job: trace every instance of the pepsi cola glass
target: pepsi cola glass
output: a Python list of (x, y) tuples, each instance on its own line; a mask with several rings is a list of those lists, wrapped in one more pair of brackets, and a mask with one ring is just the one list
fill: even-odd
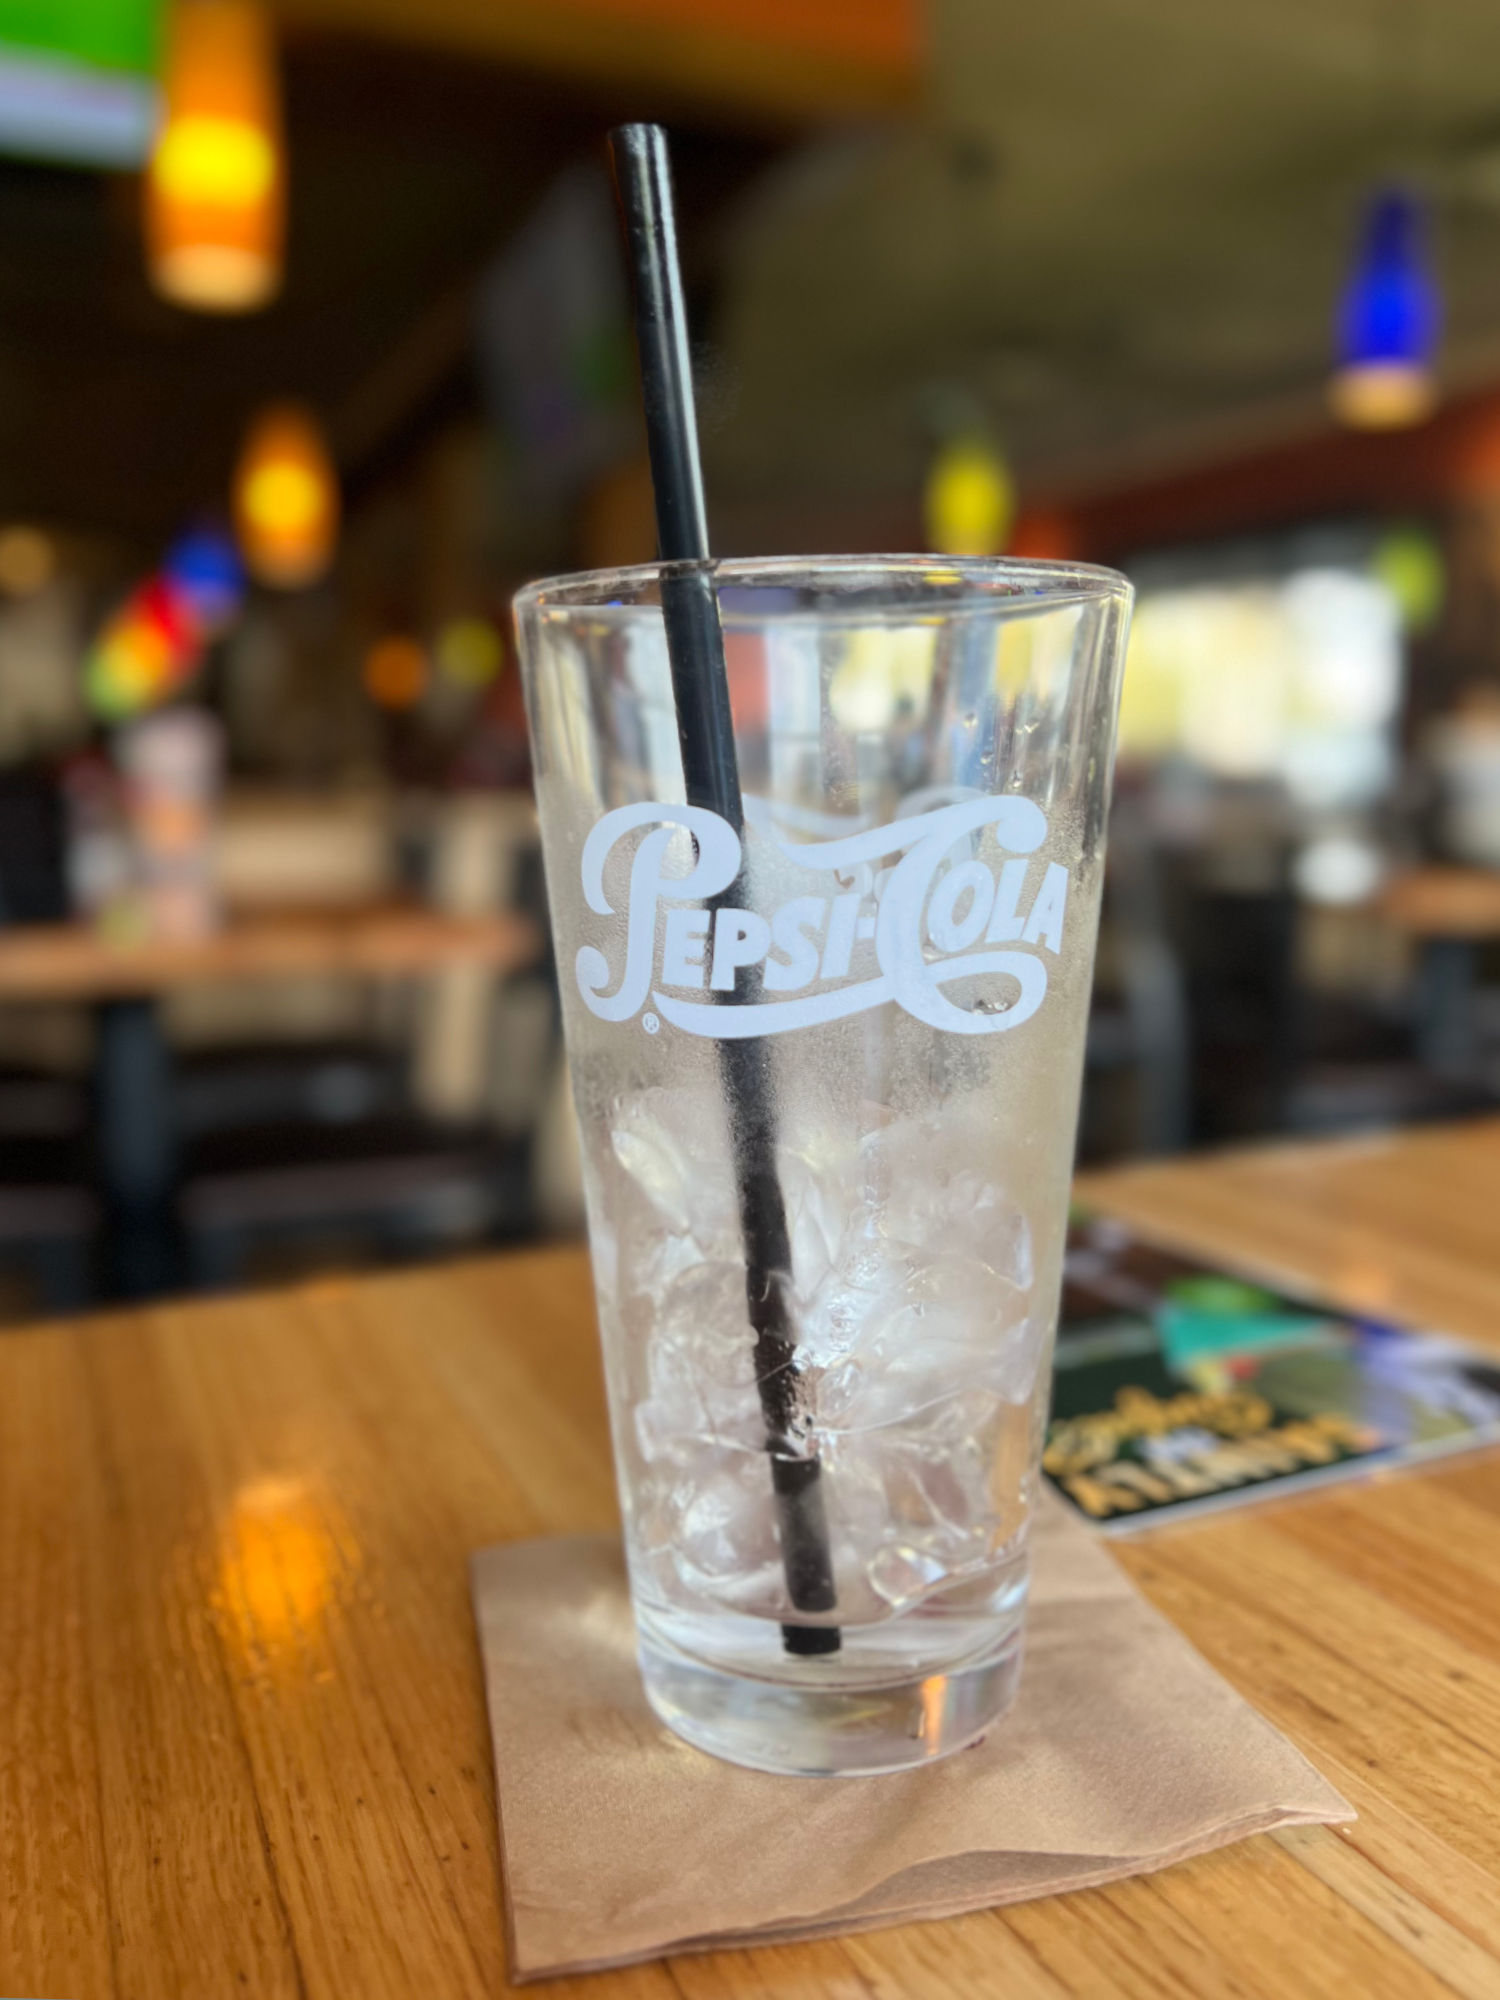
[[(516, 606), (641, 1670), (656, 1713), (685, 1739), (726, 1758), (774, 1772), (847, 1773), (900, 1769), (972, 1743), (1002, 1716), (1018, 1687), (1027, 1589), (1027, 1533), (1037, 1488), (1098, 913), (1117, 697), (1132, 593), (1116, 573), (1059, 563), (839, 557), (709, 564), (724, 637), (743, 809), (739, 823), (686, 801), (658, 565), (560, 578), (524, 589)], [(753, 1065), (774, 1222), (748, 1217), (733, 1093)], [(746, 1242), (779, 1244), (769, 1270)], [(783, 1335), (765, 1337), (768, 1298)]]

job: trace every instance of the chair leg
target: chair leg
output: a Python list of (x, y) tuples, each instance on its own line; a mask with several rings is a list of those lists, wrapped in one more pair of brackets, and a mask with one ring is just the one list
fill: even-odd
[(92, 1246), (85, 1241), (67, 1238), (55, 1238), (36, 1242), (29, 1247), (28, 1256), (44, 1309), (48, 1314), (71, 1315), (85, 1311), (94, 1303), (96, 1295)]
[(103, 1003), (98, 1010), (95, 1057), (95, 1100), (102, 1184), (106, 1195), (111, 1289), (116, 1296), (134, 1299), (169, 1293), (179, 1281), (180, 1248), (171, 1213), (171, 1194), (177, 1173), (177, 1141), (172, 1058), (155, 1003), (147, 999), (120, 999)]

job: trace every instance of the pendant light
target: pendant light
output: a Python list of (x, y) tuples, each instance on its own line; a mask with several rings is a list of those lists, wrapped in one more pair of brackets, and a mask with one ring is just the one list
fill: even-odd
[(428, 656), (421, 644), (412, 637), (392, 634), (375, 642), (366, 654), (362, 671), (362, 679), (369, 698), (380, 707), (393, 711), (409, 710), (420, 701), (428, 686), (430, 675)]
[(165, 702), (184, 687), (200, 666), (207, 646), (231, 627), (243, 599), (243, 576), (234, 546), (218, 528), (201, 526), (188, 531), (172, 544), (158, 572), (141, 584), (114, 613), (97, 636), (84, 662), (85, 692), (90, 705), (100, 718), (112, 724)]
[(175, 595), (186, 607), (196, 629), (205, 642), (217, 638), (230, 628), (242, 608), (245, 586), (243, 567), (233, 541), (219, 526), (200, 524), (183, 533), (170, 547), (162, 565), (162, 575)]
[(147, 244), (151, 281), (166, 298), (192, 309), (226, 313), (249, 311), (265, 304), (280, 287), (284, 231), (285, 167), (274, 37), (260, 0), (178, 0), (168, 17), (164, 116), (147, 175)]
[(84, 688), (89, 705), (101, 719), (112, 724), (164, 702), (190, 679), (202, 656), (201, 640), (187, 606), (161, 575), (154, 575), (139, 587), (112, 616), (94, 642), (84, 662)]
[(261, 582), (277, 588), (300, 588), (315, 582), (329, 568), (336, 544), (341, 501), (335, 468), (320, 429), (310, 412), (294, 404), (277, 404), (265, 409), (252, 425), (236, 471), (233, 496), (236, 533), (247, 568)]
[(1016, 516), (1016, 492), (1009, 470), (996, 448), (982, 435), (959, 435), (942, 446), (931, 466), (924, 491), (924, 509), (928, 546), (936, 552), (958, 556), (985, 556), (997, 554), (1005, 547)]
[(1375, 193), (1366, 210), (1354, 268), (1340, 302), (1338, 321), (1338, 364), (1329, 389), (1333, 412), (1348, 426), (1367, 429), (1395, 428), (1419, 423), (1430, 414), (1438, 399), (1434, 369), (1441, 326), (1441, 300), (1428, 255), (1426, 216), (1417, 198), (1409, 190), (1390, 188)]

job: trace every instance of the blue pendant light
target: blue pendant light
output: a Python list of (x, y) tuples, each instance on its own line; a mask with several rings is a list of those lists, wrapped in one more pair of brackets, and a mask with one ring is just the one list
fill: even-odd
[(1441, 300), (1428, 255), (1426, 217), (1420, 202), (1408, 191), (1391, 187), (1373, 196), (1365, 214), (1358, 257), (1338, 310), (1338, 365), (1329, 389), (1332, 407), (1342, 421), (1357, 428), (1394, 428), (1418, 423), (1431, 413), (1436, 401), (1435, 360), (1441, 326)]

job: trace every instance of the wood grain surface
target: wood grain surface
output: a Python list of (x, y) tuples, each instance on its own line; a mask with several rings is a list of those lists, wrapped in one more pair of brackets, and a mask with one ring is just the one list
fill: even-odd
[(1500, 937), (1500, 871), (1475, 867), (1434, 865), (1404, 870), (1390, 877), (1379, 892), (1376, 905), (1385, 917), (1413, 937), (1485, 939)]
[[(146, 1311), (0, 1336), (0, 1990), (40, 1998), (475, 2000), (505, 1988), (493, 1791), (465, 1570), (472, 1548), (503, 1538), (608, 1525), (615, 1507), (586, 1262), (569, 1249)], [(684, 1959), (540, 1990), (610, 2000), (765, 2000), (774, 1994), (886, 2000), (899, 1996), (1176, 1996), (1181, 2000), (1500, 1995), (1500, 1453), (1158, 1532), (1121, 1549), (1132, 1576), (1220, 1668), (1358, 1804), (1357, 1823), (1249, 1841), (1153, 1877), (965, 1919), (796, 1946)], [(1500, 1340), (1500, 1124), (1143, 1168), (1088, 1182), (1089, 1198), (1174, 1240), (1493, 1342)]]
[(93, 1000), (159, 994), (187, 986), (312, 975), (394, 976), (475, 964), (508, 973), (534, 961), (542, 949), (536, 924), (518, 912), (454, 917), (421, 907), (394, 906), (238, 916), (201, 941), (121, 943), (80, 922), (0, 928), (0, 1000)]

